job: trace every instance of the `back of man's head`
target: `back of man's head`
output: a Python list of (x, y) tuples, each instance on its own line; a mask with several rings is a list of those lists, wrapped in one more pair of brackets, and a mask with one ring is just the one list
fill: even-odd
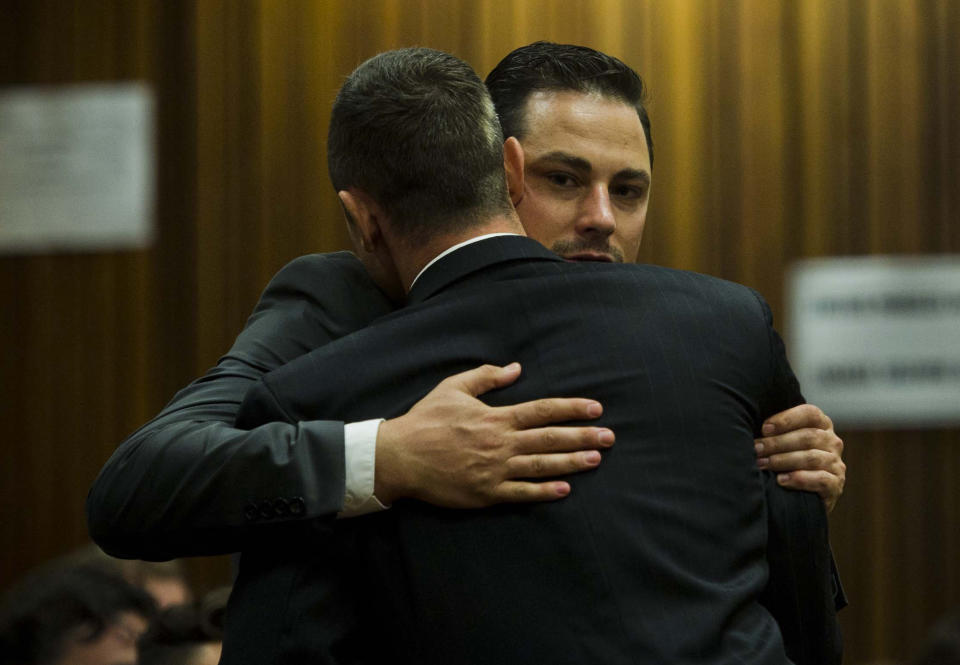
[(95, 566), (78, 566), (64, 569), (43, 569), (25, 578), (5, 595), (0, 603), (0, 664), (41, 665), (58, 662), (73, 643), (93, 643), (125, 613), (132, 613), (148, 621), (154, 611), (154, 603), (146, 592), (131, 585), (119, 575)]
[(503, 137), (486, 88), (468, 64), (447, 53), (425, 48), (408, 48), (379, 54), (360, 65), (347, 79), (337, 96), (332, 112), (328, 140), (328, 164), (331, 181), (337, 191), (358, 188), (374, 199), (386, 212), (396, 233), (417, 244), (434, 235), (462, 231), (492, 215), (510, 210), (503, 167)]
[(635, 108), (643, 126), (652, 166), (653, 162), (653, 144), (649, 117), (645, 107), (646, 91), (642, 80), (636, 72), (617, 58), (584, 46), (539, 41), (516, 49), (503, 58), (486, 78), (486, 84), (495, 105), (505, 137), (513, 136), (522, 141), (527, 130), (525, 122), (525, 105), (531, 94), (538, 91), (592, 93), (619, 100)]

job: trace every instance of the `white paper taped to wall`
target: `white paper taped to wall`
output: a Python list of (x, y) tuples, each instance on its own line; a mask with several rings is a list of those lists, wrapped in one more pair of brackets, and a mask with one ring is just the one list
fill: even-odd
[(924, 257), (866, 257), (819, 259), (800, 262), (790, 272), (788, 298), (790, 314), (787, 341), (790, 358), (807, 400), (823, 409), (838, 425), (870, 427), (922, 427), (960, 424), (960, 256), (947, 255)]
[(0, 252), (88, 251), (101, 249), (138, 248), (149, 245), (154, 235), (155, 153), (154, 144), (154, 101), (150, 88), (143, 83), (125, 82), (0, 89)]

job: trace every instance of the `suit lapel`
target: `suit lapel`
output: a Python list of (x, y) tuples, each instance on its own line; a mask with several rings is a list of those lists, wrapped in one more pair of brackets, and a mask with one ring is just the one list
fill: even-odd
[(497, 236), (472, 243), (456, 250), (438, 260), (432, 265), (418, 278), (408, 295), (407, 300), (408, 305), (422, 302), (454, 283), (478, 271), (493, 265), (520, 260), (544, 260), (562, 262), (562, 258), (551, 252), (535, 241), (523, 236)]

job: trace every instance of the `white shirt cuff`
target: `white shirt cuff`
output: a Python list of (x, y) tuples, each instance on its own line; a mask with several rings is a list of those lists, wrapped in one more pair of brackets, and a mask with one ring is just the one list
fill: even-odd
[(345, 495), (343, 509), (337, 514), (338, 518), (354, 517), (387, 509), (374, 495), (374, 478), (376, 441), (379, 427), (383, 419), (374, 419), (345, 425), (344, 430), (345, 462)]

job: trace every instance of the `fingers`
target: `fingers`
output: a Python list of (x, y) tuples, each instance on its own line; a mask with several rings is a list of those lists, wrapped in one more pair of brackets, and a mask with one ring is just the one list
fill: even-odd
[[(786, 435), (774, 438), (779, 439), (780, 448), (789, 451), (758, 458), (758, 467), (777, 473), (778, 483), (785, 488), (814, 492), (818, 494), (824, 502), (828, 513), (832, 510), (843, 491), (845, 483), (846, 465), (841, 459), (842, 443), (835, 435), (831, 437), (822, 435), (833, 434), (820, 430), (806, 430), (810, 432), (818, 432), (822, 436), (812, 437)], [(773, 449), (769, 440), (757, 440), (757, 448)], [(832, 450), (815, 447), (809, 447), (811, 440), (818, 441), (823, 446)], [(793, 435), (802, 434), (794, 431)]]
[(601, 454), (595, 450), (571, 453), (520, 455), (509, 458), (506, 462), (507, 477), (511, 479), (552, 477), (566, 475), (595, 468), (600, 464)]
[[(524, 430), (572, 420), (588, 420), (597, 418), (603, 414), (602, 406), (594, 400), (579, 398), (546, 398), (495, 409), (500, 412), (500, 417), (511, 423), (515, 430)], [(476, 397), (491, 390), (504, 387), (513, 383), (519, 378), (521, 371), (520, 363), (512, 363), (503, 367), (488, 364), (450, 376), (437, 385), (437, 389), (446, 388), (456, 390)]]
[(777, 475), (777, 481), (783, 487), (790, 489), (808, 491), (817, 493), (823, 500), (828, 513), (832, 510), (843, 490), (844, 477), (831, 474), (825, 471), (794, 471), (789, 473), (782, 473)]
[(797, 451), (816, 449), (832, 453), (839, 457), (843, 454), (843, 441), (832, 430), (812, 429), (808, 428), (789, 432), (778, 436), (773, 436), (755, 440), (755, 447), (758, 457), (768, 457), (779, 454)]
[(780, 454), (769, 457), (758, 459), (758, 467), (779, 473), (787, 473), (795, 471), (824, 471), (835, 476), (845, 475), (845, 465), (839, 456), (834, 453), (816, 449), (805, 450)]
[(762, 428), (762, 433), (764, 437), (805, 428), (812, 428), (832, 431), (833, 424), (829, 417), (817, 406), (810, 404), (802, 404), (774, 415), (767, 419)]
[(614, 434), (610, 429), (597, 427), (563, 427), (559, 426), (525, 430), (512, 434), (512, 451), (516, 454), (562, 453), (592, 449), (603, 449), (612, 446), (615, 440)]
[(546, 398), (498, 408), (511, 422), (517, 430), (525, 430), (544, 426), (553, 423), (575, 420), (587, 420), (594, 419), (602, 415), (602, 407), (597, 401), (579, 398)]
[(494, 389), (504, 387), (513, 383), (520, 376), (521, 368), (520, 363), (512, 363), (503, 367), (488, 364), (463, 372), (448, 377), (438, 385), (455, 389), (475, 397)]
[(492, 503), (525, 503), (551, 501), (565, 498), (570, 492), (570, 484), (563, 481), (554, 481), (539, 483), (516, 481), (504, 481), (496, 489), (492, 498)]

